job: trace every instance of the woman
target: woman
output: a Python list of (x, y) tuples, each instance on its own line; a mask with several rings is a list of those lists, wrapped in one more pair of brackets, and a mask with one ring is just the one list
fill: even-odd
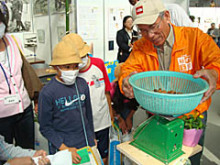
[(7, 23), (5, 18), (2, 12), (0, 10), (0, 134), (5, 137), (5, 141), (12, 144), (15, 138), (15, 143), (23, 148), (34, 148), (34, 120), (32, 104), (27, 91), (24, 85), (21, 68), (23, 63), (19, 50), (11, 36), (7, 34)]
[(134, 32), (132, 24), (133, 22), (133, 18), (130, 16), (125, 16), (123, 20), (123, 28), (117, 32), (117, 36), (116, 40), (119, 48), (117, 58), (117, 60), (120, 62), (118, 63), (125, 62), (129, 55), (132, 50), (133, 44), (133, 42), (137, 40), (138, 38), (138, 34), (135, 30)]

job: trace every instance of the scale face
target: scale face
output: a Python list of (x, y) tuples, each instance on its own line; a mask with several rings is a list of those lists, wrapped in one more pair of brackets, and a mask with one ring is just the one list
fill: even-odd
[(165, 163), (168, 163), (174, 160), (178, 157), (185, 153), (181, 150), (182, 148), (182, 144), (183, 136), (184, 124), (183, 120), (179, 119), (178, 118), (171, 121), (168, 120), (158, 115), (154, 115), (139, 126), (136, 130), (134, 136), (134, 140), (130, 144), (136, 147), (154, 157)]

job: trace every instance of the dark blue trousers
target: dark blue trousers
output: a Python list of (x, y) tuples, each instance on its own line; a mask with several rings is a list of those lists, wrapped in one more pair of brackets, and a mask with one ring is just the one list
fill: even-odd
[(9, 117), (1, 118), (0, 119), (0, 133), (3, 137), (4, 136), (6, 142), (12, 144), (14, 139), (15, 139), (15, 145), (19, 146), (23, 148), (30, 149), (34, 149), (34, 120), (32, 104), (26, 108), (23, 113), (17, 114)]

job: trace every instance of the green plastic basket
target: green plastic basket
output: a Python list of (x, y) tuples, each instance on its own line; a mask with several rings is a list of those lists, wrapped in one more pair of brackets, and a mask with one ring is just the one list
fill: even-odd
[[(196, 108), (200, 102), (202, 98), (204, 93), (208, 90), (209, 86), (207, 82), (200, 78), (193, 78), (193, 76), (189, 74), (179, 72), (163, 71), (147, 71), (149, 72), (144, 72), (133, 75), (129, 80), (129, 81), (133, 88), (135, 98), (140, 105), (147, 110), (151, 112), (156, 114), (169, 115), (175, 115), (175, 116), (184, 114), (189, 112)], [(173, 94), (154, 92), (155, 89), (160, 89), (168, 91), (174, 91), (182, 94)]]

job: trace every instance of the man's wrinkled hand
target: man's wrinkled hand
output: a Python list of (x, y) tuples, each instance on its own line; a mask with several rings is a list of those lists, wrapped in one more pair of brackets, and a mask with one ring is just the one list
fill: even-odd
[(207, 92), (205, 92), (203, 97), (200, 103), (200, 104), (207, 100), (208, 98), (212, 96), (212, 95), (215, 91), (217, 86), (218, 74), (215, 70), (211, 69), (203, 69), (198, 71), (194, 74), (194, 78), (204, 77), (208, 82), (209, 84), (209, 88)]
[(129, 78), (133, 75), (139, 72), (135, 71), (131, 73), (129, 75), (123, 79), (122, 85), (122, 89), (124, 93), (125, 96), (130, 99), (134, 98), (133, 88), (132, 87), (129, 82)]

